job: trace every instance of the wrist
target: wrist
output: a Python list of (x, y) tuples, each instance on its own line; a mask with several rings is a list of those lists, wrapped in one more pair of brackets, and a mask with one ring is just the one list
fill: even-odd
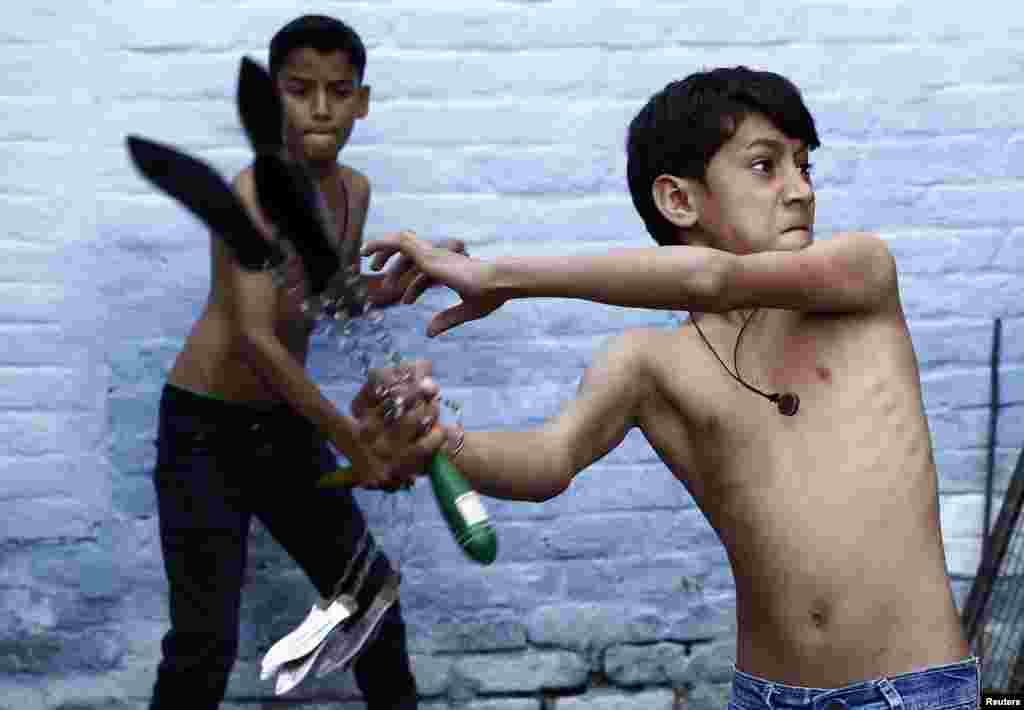
[(517, 267), (516, 261), (509, 257), (499, 257), (485, 265), (488, 269), (485, 281), (485, 292), (489, 295), (498, 296), (504, 301), (524, 296), (526, 291), (525, 286), (521, 279), (522, 269)]
[(465, 431), (460, 423), (448, 428), (446, 433), (447, 437), (444, 447), (446, 456), (452, 463), (463, 449), (465, 444)]
[(361, 427), (359, 421), (353, 417), (341, 415), (336, 418), (332, 418), (330, 431), (328, 438), (338, 453), (342, 454), (351, 461), (353, 465), (364, 465), (371, 456), (369, 449), (362, 442), (360, 435)]

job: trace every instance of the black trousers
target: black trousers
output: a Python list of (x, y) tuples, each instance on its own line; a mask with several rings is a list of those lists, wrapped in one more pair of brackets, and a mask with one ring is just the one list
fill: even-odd
[[(300, 566), (323, 597), (331, 596), (366, 527), (366, 520), (348, 489), (318, 489), (313, 484), (321, 474), (336, 468), (336, 459), (324, 439), (308, 422), (284, 406), (265, 410), (204, 397), (167, 384), (161, 397), (155, 475), (162, 550), (169, 587), (170, 629), (162, 640), (162, 656), (150, 706), (150, 710), (215, 710), (223, 698), (238, 649), (240, 604), (251, 518), (254, 514)], [(376, 639), (355, 662), (355, 678), (371, 710), (410, 710), (417, 707), (417, 692), (408, 657), (405, 628), (398, 603), (385, 616)], [(368, 605), (392, 569), (383, 553), (371, 569), (359, 597), (361, 609)]]

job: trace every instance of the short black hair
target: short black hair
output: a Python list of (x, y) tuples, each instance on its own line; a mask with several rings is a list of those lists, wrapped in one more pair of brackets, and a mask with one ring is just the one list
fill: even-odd
[(349, 26), (336, 18), (320, 15), (304, 15), (291, 21), (279, 30), (271, 40), (269, 51), (269, 73), (275, 81), (290, 52), (298, 48), (311, 47), (321, 52), (340, 50), (348, 54), (349, 60), (357, 72), (359, 81), (362, 82), (366, 63), (366, 49), (359, 35)]
[(812, 150), (820, 146), (813, 118), (794, 84), (780, 75), (739, 66), (694, 73), (682, 80), (673, 82), (654, 95), (630, 123), (627, 141), (627, 179), (632, 199), (650, 234), (661, 245), (679, 244), (678, 228), (663, 217), (654, 203), (651, 186), (659, 175), (666, 174), (705, 181), (707, 165), (717, 152), (735, 133), (743, 119), (754, 113), (763, 114), (787, 137), (803, 141)]

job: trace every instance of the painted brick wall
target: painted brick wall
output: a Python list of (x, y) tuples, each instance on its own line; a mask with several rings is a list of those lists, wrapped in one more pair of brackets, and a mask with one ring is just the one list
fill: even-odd
[[(898, 254), (902, 292), (920, 362), (941, 481), (942, 518), (949, 568), (963, 594), (979, 558), (988, 424), (988, 366), (993, 318), (1004, 318), (997, 490), (1003, 491), (1024, 435), (1024, 91), (1024, 10), (1016, 3), (985, 3), (966, 14), (959, 2), (743, 3), (724, 9), (714, 2), (469, 2), (139, 2), (87, 0), (74, 3), (20, 2), (6, 9), (0, 36), (0, 530), (0, 709), (144, 708), (166, 625), (166, 598), (151, 481), (156, 404), (163, 378), (209, 289), (206, 234), (197, 222), (142, 181), (125, 160), (124, 135), (133, 131), (180, 145), (233, 175), (249, 158), (233, 104), (235, 73), (243, 53), (265, 61), (265, 44), (276, 28), (302, 11), (326, 11), (354, 24), (368, 45), (372, 108), (343, 155), (375, 184), (367, 236), (410, 226), (429, 238), (460, 236), (477, 255), (560, 253), (650, 244), (625, 190), (624, 136), (628, 119), (661, 86), (698, 68), (739, 63), (786, 73), (803, 89), (826, 145), (816, 153), (820, 234), (843, 229), (878, 230)], [(483, 570), (461, 559), (424, 484), (407, 497), (360, 496), (381, 539), (406, 570), (403, 595), (424, 706), (500, 710), (717, 707), (729, 675), (733, 584), (724, 553), (707, 522), (637, 433), (581, 477), (564, 496), (542, 505), (488, 501), (502, 536), (500, 562)], [(673, 315), (556, 301), (517, 302), (432, 344), (404, 331), (395, 338), (405, 354), (431, 357), (446, 392), (460, 401), (469, 427), (525, 427), (557, 412), (602, 341), (629, 326), (673, 325)], [(307, 613), (314, 590), (261, 527), (255, 525), (243, 614), (242, 649), (225, 708), (262, 706), (272, 689), (258, 680), (258, 661), (266, 647)], [(308, 686), (289, 707), (325, 707), (328, 696), (358, 701), (351, 677)], [(396, 328), (423, 328), (428, 311), (451, 300), (434, 293), (424, 305), (388, 316)], [(352, 396), (355, 380), (340, 378), (329, 389), (342, 403)]]

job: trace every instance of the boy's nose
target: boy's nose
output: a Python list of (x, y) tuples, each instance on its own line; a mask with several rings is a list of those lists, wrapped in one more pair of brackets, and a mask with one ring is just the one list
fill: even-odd
[(325, 91), (317, 91), (314, 99), (313, 112), (315, 117), (329, 117), (330, 111), (328, 99)]
[(813, 197), (813, 188), (809, 182), (799, 170), (793, 170), (788, 177), (785, 188), (785, 198), (787, 202), (800, 201), (810, 201)]

